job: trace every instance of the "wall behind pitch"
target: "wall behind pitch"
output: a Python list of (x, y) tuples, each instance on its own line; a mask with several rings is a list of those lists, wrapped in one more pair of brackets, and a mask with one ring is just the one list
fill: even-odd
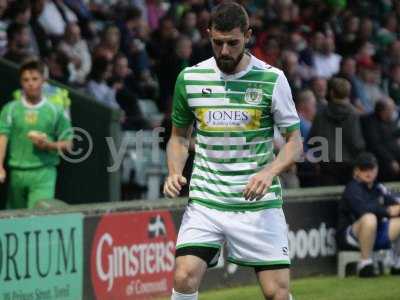
[[(169, 248), (165, 246), (174, 239), (178, 231), (184, 210), (184, 206), (180, 205), (168, 208), (164, 206), (156, 210), (139, 212), (133, 211), (114, 212), (86, 217), (84, 222), (85, 226), (85, 266), (84, 299), (147, 299), (155, 295), (168, 295), (172, 278), (172, 270), (169, 264)], [(336, 196), (329, 199), (305, 201), (288, 201), (285, 205), (285, 212), (289, 226), (290, 256), (292, 260), (292, 277), (300, 277), (318, 274), (334, 274), (336, 266), (336, 246), (334, 237), (335, 231), (337, 200)], [(202, 289), (208, 289), (240, 284), (254, 283), (256, 279), (252, 268), (239, 267), (224, 261), (224, 252), (217, 266), (208, 270), (202, 285)], [(154, 239), (149, 232), (152, 223), (156, 223), (159, 219), (158, 225), (153, 225), (164, 234), (160, 237)]]
[[(82, 205), (48, 211), (33, 211), (21, 210), (0, 212), (0, 299), (9, 300), (8, 295), (13, 292), (30, 294), (40, 288), (43, 293), (57, 289), (65, 292), (66, 297), (55, 298), (55, 292), (46, 300), (72, 299), (68, 295), (73, 295), (73, 300), (150, 299), (154, 296), (168, 295), (172, 284), (173, 267), (172, 259), (176, 238), (187, 199), (165, 200), (157, 201), (139, 201)], [(289, 228), (289, 243), (293, 277), (334, 274), (336, 269), (336, 258), (335, 231), (337, 203), (343, 188), (339, 187), (295, 190), (286, 193), (284, 208)], [(243, 268), (227, 262), (221, 257), (217, 267), (208, 270), (201, 287), (202, 290), (257, 282), (252, 268)], [(53, 259), (49, 260), (49, 253)]]
[(40, 216), (0, 219), (0, 299), (5, 300), (23, 299), (28, 300), (74, 300), (81, 299), (83, 288), (83, 215), (79, 213), (71, 214)]

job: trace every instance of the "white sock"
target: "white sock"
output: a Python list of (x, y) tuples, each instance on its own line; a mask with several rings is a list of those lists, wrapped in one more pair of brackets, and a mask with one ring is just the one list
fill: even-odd
[(197, 300), (198, 298), (198, 292), (197, 292), (190, 294), (184, 294), (177, 292), (173, 289), (172, 292), (171, 300)]
[(392, 251), (391, 256), (391, 266), (397, 269), (400, 268), (400, 257), (397, 253), (397, 251)]
[(359, 270), (366, 266), (367, 265), (373, 264), (373, 262), (371, 258), (367, 259), (363, 259), (358, 262), (357, 269)]
[(398, 257), (394, 257), (392, 267), (397, 268), (395, 269), (400, 269), (400, 257), (396, 256)]
[(396, 268), (400, 268), (400, 237), (399, 237), (393, 242), (392, 243), (392, 257), (393, 267)]

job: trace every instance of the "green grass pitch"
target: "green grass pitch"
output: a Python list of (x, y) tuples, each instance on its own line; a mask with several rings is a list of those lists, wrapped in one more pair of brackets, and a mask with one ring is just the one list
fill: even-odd
[[(291, 291), (295, 300), (400, 300), (400, 276), (385, 276), (369, 279), (362, 279), (355, 277), (348, 277), (344, 279), (340, 279), (336, 277), (322, 277), (316, 277), (293, 280), (291, 284)], [(245, 286), (205, 292), (200, 293), (199, 300), (264, 300), (258, 286)]]

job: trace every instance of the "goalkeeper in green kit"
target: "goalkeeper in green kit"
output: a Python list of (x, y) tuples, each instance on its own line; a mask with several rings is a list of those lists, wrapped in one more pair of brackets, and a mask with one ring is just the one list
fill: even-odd
[[(11, 101), (4, 106), (0, 115), (0, 184), (5, 181), (6, 175), (9, 179), (9, 186), (7, 196), (7, 208), (11, 209), (24, 208), (33, 208), (41, 200), (54, 199), (56, 179), (57, 175), (56, 167), (59, 162), (59, 151), (65, 151), (71, 148), (73, 134), (70, 121), (63, 108), (48, 101), (42, 94), (42, 87), (44, 83), (44, 65), (38, 60), (29, 60), (21, 66), (19, 72), (21, 85), (23, 93), (21, 101)], [(4, 162), (7, 146), (9, 151), (8, 163), (9, 171), (7, 175), (4, 167)]]

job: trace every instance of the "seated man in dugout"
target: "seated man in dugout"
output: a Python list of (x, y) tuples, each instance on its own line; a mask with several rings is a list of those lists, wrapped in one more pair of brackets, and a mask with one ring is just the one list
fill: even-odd
[(359, 249), (361, 253), (360, 259), (357, 265), (357, 270), (359, 277), (372, 277), (377, 275), (372, 258), (373, 250), (392, 248), (393, 254), (391, 273), (394, 275), (400, 275), (400, 205), (396, 198), (392, 196), (382, 184), (376, 181), (378, 170), (378, 166), (377, 161), (374, 155), (370, 153), (361, 153), (356, 159), (353, 171), (353, 178), (346, 186), (339, 204), (339, 214), (337, 236), (339, 249)]

